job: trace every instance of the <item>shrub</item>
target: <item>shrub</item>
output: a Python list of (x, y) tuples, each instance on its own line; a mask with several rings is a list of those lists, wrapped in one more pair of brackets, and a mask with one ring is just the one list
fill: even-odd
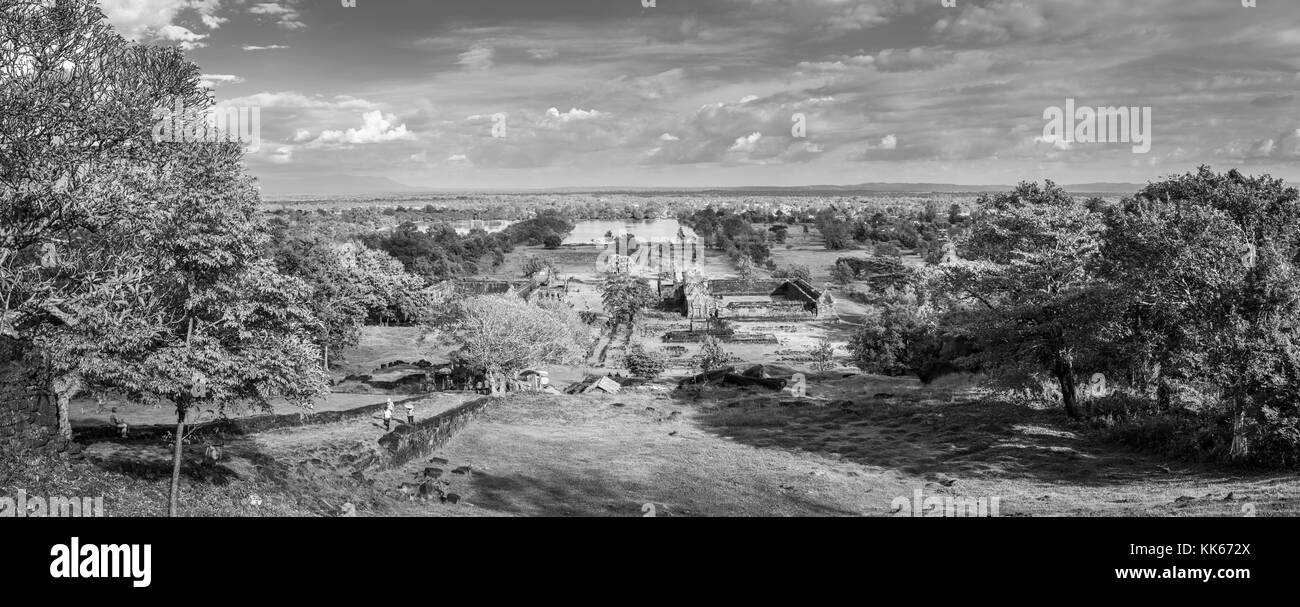
[(637, 377), (652, 379), (661, 375), (667, 369), (667, 360), (663, 353), (656, 350), (647, 350), (640, 344), (633, 344), (628, 350), (624, 358), (624, 366)]

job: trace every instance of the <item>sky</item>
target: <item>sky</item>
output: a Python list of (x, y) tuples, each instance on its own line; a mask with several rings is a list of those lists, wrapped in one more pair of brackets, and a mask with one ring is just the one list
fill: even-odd
[[(467, 189), (484, 188), (784, 186), (881, 182), (932, 182), (983, 185), (1049, 179), (1059, 183), (1144, 182), (1208, 165), (1300, 181), (1300, 1), (1178, 0), (359, 0), (350, 8), (341, 0), (100, 0), (105, 14), (122, 35), (144, 43), (180, 45), (198, 66), (221, 105), (260, 108), (262, 145), (246, 157), (250, 173), (266, 179), (321, 179), (339, 175), (380, 176), (415, 186)], [(1070, 102), (1076, 108), (1122, 108), (1150, 138), (1146, 152), (1107, 128), (1090, 140), (1069, 125), (1052, 130), (1050, 109)]]

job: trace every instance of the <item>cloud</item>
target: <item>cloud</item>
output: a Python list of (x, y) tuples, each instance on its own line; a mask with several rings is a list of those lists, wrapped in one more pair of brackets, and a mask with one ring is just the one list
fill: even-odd
[(289, 91), (285, 92), (264, 92), (220, 101), (218, 105), (242, 106), (272, 108), (281, 108), (351, 110), (364, 109), (368, 110), (378, 108), (379, 104), (366, 100), (344, 95), (339, 95), (329, 98), (320, 95), (308, 96), (298, 92)]
[(476, 45), (458, 56), (457, 64), (464, 66), (469, 69), (474, 70), (486, 70), (491, 68), (494, 64), (493, 58), (495, 52), (492, 47), (481, 44)]
[(542, 60), (548, 60), (556, 58), (558, 56), (558, 52), (552, 48), (530, 48), (527, 52), (533, 59)]
[(384, 114), (378, 110), (363, 114), (363, 126), (359, 128), (350, 128), (345, 131), (331, 130), (324, 131), (313, 141), (324, 144), (370, 144), (414, 139), (414, 133), (409, 132), (405, 124), (394, 126), (397, 119), (393, 114)]
[(257, 3), (250, 6), (248, 12), (255, 15), (270, 17), (274, 18), (279, 28), (292, 30), (301, 29), (306, 27), (295, 4), (297, 0), (285, 0), (281, 2)]
[(200, 85), (206, 88), (214, 88), (226, 84), (236, 84), (244, 82), (244, 78), (236, 75), (226, 74), (202, 74), (200, 77)]
[(141, 41), (159, 40), (180, 43), (181, 49), (190, 50), (204, 46), (201, 41), (209, 35), (195, 32), (195, 28), (217, 29), (228, 20), (215, 14), (221, 7), (221, 0), (101, 0), (100, 5), (109, 23), (126, 38)]
[(241, 47), (242, 50), (247, 51), (276, 50), (285, 49), (290, 48), (284, 45), (273, 45), (275, 44), (263, 46), (255, 45), (246, 45)]
[(750, 152), (754, 150), (756, 145), (763, 137), (761, 133), (755, 132), (749, 135), (737, 138), (732, 146), (727, 150), (735, 152)]
[(606, 115), (596, 110), (583, 110), (575, 108), (571, 108), (568, 112), (562, 113), (556, 108), (552, 107), (547, 110), (546, 115), (547, 117), (560, 120), (562, 122), (568, 122), (576, 120), (584, 120), (597, 118)]

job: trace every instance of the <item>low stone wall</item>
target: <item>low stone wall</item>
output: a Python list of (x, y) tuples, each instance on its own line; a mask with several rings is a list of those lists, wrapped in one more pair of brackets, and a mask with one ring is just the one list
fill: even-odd
[(413, 425), (404, 425), (378, 439), (380, 446), (388, 455), (387, 465), (391, 467), (401, 466), (410, 461), (428, 454), (444, 445), (459, 431), (496, 399), (492, 398), (484, 398), (468, 402), (430, 418), (420, 421)]
[[(200, 423), (186, 427), (186, 433), (193, 437), (214, 437), (253, 434), (281, 428), (335, 423), (377, 416), (387, 407), (385, 402), (345, 410), (316, 412), (307, 411), (275, 415), (265, 415), (226, 419)], [(175, 430), (175, 424), (164, 425), (130, 426), (127, 441), (145, 441), (158, 440)], [(74, 427), (74, 438), (80, 441), (93, 440), (119, 440), (116, 428), (106, 425)], [(399, 405), (409, 401), (417, 401), (430, 397), (425, 395), (395, 402), (395, 409), (400, 409)]]

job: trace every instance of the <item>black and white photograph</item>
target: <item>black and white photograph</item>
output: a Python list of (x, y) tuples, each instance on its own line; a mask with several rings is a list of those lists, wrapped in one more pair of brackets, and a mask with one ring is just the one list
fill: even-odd
[[(382, 519), (420, 530), (419, 518), (901, 518), (1244, 519), (1300, 516), (1300, 2), (1268, 0), (0, 0), (0, 519), (200, 519), (330, 519)], [(1249, 542), (1220, 535), (1165, 544), (1124, 536), (1096, 578), (1156, 577), (1219, 586), (1249, 583)], [(116, 537), (78, 539), (71, 520), (40, 564), (53, 579), (106, 576)], [(149, 587), (148, 553), (127, 552), (118, 574)], [(1180, 569), (1178, 559), (1194, 556), (1214, 567)]]

